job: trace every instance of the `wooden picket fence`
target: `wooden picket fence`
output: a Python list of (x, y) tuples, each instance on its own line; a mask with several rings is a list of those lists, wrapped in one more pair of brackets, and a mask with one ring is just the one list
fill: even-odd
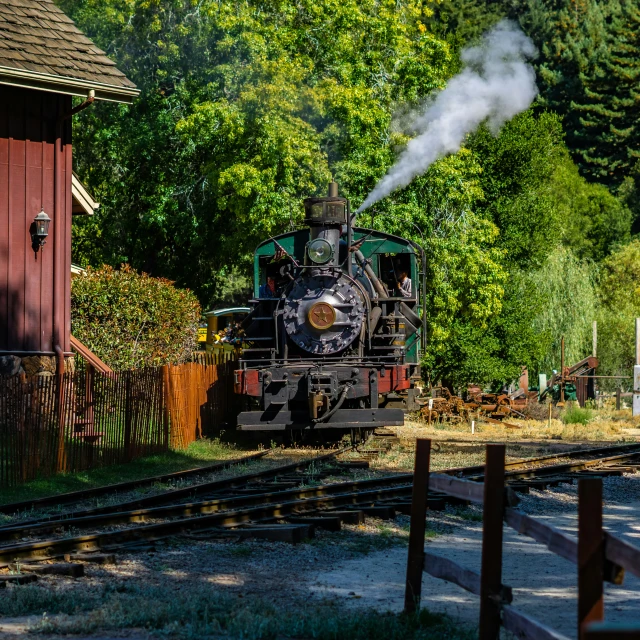
[[(640, 549), (604, 530), (602, 514), (602, 478), (579, 479), (578, 492), (578, 540), (551, 526), (514, 509), (517, 499), (513, 491), (505, 486), (505, 445), (487, 445), (484, 484), (440, 474), (429, 474), (431, 440), (418, 439), (416, 449), (405, 601), (405, 612), (414, 613), (420, 604), (423, 571), (435, 577), (449, 581), (480, 597), (479, 640), (498, 640), (501, 627), (524, 640), (568, 640), (565, 636), (512, 606), (512, 589), (502, 583), (503, 528), (504, 524), (544, 545), (552, 552), (577, 565), (578, 599), (578, 622), (577, 637), (581, 640), (640, 640), (640, 625), (610, 625), (604, 622), (603, 582), (622, 584), (625, 570), (640, 578)], [(436, 554), (424, 553), (425, 522), (429, 488), (483, 506), (483, 523), (481, 569), (479, 573)]]
[(76, 472), (96, 467), (128, 462), (136, 458), (167, 450), (184, 448), (199, 437), (214, 435), (224, 420), (231, 419), (235, 404), (233, 389), (234, 361), (217, 363), (212, 357), (197, 362), (128, 371), (100, 373), (88, 362), (73, 373), (60, 373), (46, 377), (21, 375), (8, 378), (0, 376), (0, 488), (63, 472)]

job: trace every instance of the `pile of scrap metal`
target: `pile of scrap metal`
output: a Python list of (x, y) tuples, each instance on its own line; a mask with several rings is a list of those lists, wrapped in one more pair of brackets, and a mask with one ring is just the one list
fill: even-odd
[(490, 418), (494, 420), (501, 420), (508, 416), (524, 417), (522, 412), (528, 403), (532, 401), (537, 401), (537, 392), (529, 392), (519, 389), (512, 393), (486, 393), (474, 386), (469, 388), (466, 395), (466, 400), (458, 396), (452, 395), (448, 388), (442, 387), (431, 389), (435, 397), (417, 400), (422, 406), (421, 413), (429, 421), (438, 421), (459, 422), (481, 417)]

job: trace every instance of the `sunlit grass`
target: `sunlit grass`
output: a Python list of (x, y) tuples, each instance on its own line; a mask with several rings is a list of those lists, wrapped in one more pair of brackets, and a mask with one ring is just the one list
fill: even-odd
[(84, 634), (111, 629), (143, 628), (166, 636), (180, 638), (223, 637), (259, 640), (263, 638), (315, 638), (320, 640), (434, 640), (444, 638), (452, 640), (470, 640), (475, 634), (465, 629), (446, 616), (422, 610), (418, 615), (406, 616), (402, 614), (382, 613), (370, 608), (361, 611), (348, 609), (335, 603), (309, 603), (305, 606), (292, 606), (286, 609), (265, 601), (224, 596), (201, 583), (193, 583), (192, 589), (182, 585), (173, 589), (131, 586), (123, 584), (91, 590), (74, 588), (57, 592), (37, 585), (8, 590), (0, 601), (0, 615), (12, 616), (33, 615), (41, 616), (31, 630), (42, 633)]
[(94, 469), (72, 474), (60, 474), (52, 477), (37, 479), (16, 487), (0, 488), (0, 504), (4, 504), (112, 484), (194, 468), (238, 457), (244, 457), (249, 452), (241, 452), (228, 445), (216, 440), (203, 439), (190, 444), (187, 449), (180, 451), (171, 451), (138, 459), (130, 463)]

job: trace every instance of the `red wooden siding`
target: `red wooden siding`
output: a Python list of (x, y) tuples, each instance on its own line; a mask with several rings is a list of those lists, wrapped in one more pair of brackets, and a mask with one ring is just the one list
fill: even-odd
[[(72, 108), (71, 97), (26, 89), (0, 86), (0, 353), (24, 354), (29, 353), (53, 354), (57, 344), (69, 353), (70, 316), (71, 213), (72, 205), (71, 183), (72, 171), (72, 153), (70, 121), (60, 119)], [(32, 248), (30, 230), (33, 220), (43, 207), (52, 220), (46, 245), (35, 254)]]

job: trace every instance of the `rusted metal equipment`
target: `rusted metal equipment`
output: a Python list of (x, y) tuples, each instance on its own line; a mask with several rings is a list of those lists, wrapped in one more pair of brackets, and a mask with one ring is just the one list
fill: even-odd
[(528, 403), (538, 397), (536, 392), (525, 392), (519, 389), (512, 394), (502, 393), (498, 394), (482, 392), (478, 387), (470, 387), (465, 400), (459, 396), (453, 395), (447, 388), (443, 387), (432, 390), (440, 395), (434, 398), (422, 399), (418, 401), (422, 406), (421, 413), (428, 421), (438, 421), (459, 422), (481, 417), (487, 417), (498, 421), (510, 416), (523, 417), (522, 412)]
[[(599, 363), (595, 356), (590, 356), (571, 366), (561, 366), (561, 370), (551, 378), (546, 389), (540, 391), (540, 401), (544, 401), (547, 397), (552, 397), (554, 402), (562, 403), (566, 400), (575, 399), (583, 407), (587, 400), (595, 399), (595, 371)], [(569, 396), (575, 394), (574, 399)], [(561, 361), (564, 362), (564, 356)]]

